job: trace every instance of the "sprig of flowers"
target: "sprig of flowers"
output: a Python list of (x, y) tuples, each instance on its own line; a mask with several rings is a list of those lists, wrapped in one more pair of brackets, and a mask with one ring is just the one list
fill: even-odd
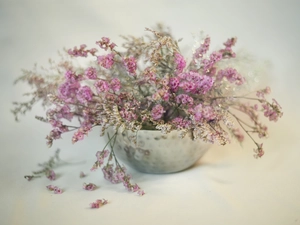
[(37, 171), (33, 171), (33, 175), (26, 175), (23, 177), (29, 181), (35, 178), (41, 177), (41, 175), (45, 175), (49, 180), (54, 180), (56, 179), (56, 175), (53, 169), (56, 164), (60, 161), (59, 155), (60, 149), (57, 149), (54, 156), (50, 157), (50, 159), (46, 162), (39, 164), (38, 165), (43, 168), (42, 169)]

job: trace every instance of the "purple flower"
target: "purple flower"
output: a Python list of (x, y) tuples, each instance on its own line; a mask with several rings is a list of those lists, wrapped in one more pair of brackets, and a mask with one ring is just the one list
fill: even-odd
[(88, 86), (84, 86), (80, 88), (79, 89), (77, 93), (77, 97), (78, 101), (84, 104), (92, 100), (93, 94), (92, 90)]
[(220, 80), (224, 79), (222, 78), (224, 77), (228, 78), (227, 79), (230, 83), (234, 83), (234, 81), (236, 85), (240, 85), (244, 83), (244, 78), (235, 70), (237, 69), (231, 68), (225, 68), (227, 69), (221, 70), (219, 71), (217, 75), (217, 79)]
[(67, 70), (65, 74), (65, 76), (66, 80), (71, 81), (75, 81), (76, 79), (76, 74), (71, 70)]
[(265, 94), (270, 94), (271, 92), (271, 91), (270, 87), (265, 87), (267, 88), (257, 91), (256, 96), (263, 99), (265, 98)]
[(175, 53), (175, 58), (176, 70), (176, 74), (178, 74), (182, 72), (186, 65), (186, 62), (184, 58), (181, 54), (177, 53)]
[(255, 149), (254, 150), (255, 154), (254, 157), (256, 158), (260, 158), (264, 155), (264, 151), (262, 146), (264, 145), (262, 144), (257, 144), (257, 148)]
[(110, 53), (112, 54), (110, 54), (103, 56), (99, 56), (97, 57), (98, 63), (98, 64), (107, 69), (111, 69), (112, 65), (113, 67), (114, 61), (114, 54)]
[(267, 103), (262, 104), (262, 105), (264, 112), (264, 116), (268, 118), (269, 118), (270, 121), (274, 121), (275, 122), (282, 116), (281, 107), (275, 99), (272, 99), (272, 104), (265, 102)]
[(94, 85), (95, 86), (97, 91), (99, 94), (102, 93), (107, 92), (109, 89), (109, 85), (107, 81), (101, 80), (97, 80)]
[(229, 58), (237, 56), (236, 55), (232, 50), (232, 48), (235, 44), (237, 40), (237, 38), (231, 38), (229, 39), (224, 43), (225, 47), (225, 49), (222, 49), (218, 52), (222, 53), (223, 57)]
[(107, 200), (103, 199), (101, 200), (99, 199), (97, 200), (89, 205), (91, 206), (89, 207), (94, 208), (100, 208), (102, 206), (107, 204), (109, 202)]
[(199, 93), (204, 94), (205, 94), (209, 91), (210, 91), (214, 83), (213, 77), (212, 79), (211, 77), (206, 75), (202, 75), (201, 77), (200, 75), (200, 81), (197, 85), (199, 86), (197, 88)]
[(137, 63), (135, 58), (133, 57), (127, 57), (129, 58), (124, 58), (123, 61), (125, 68), (128, 72), (130, 74), (135, 75), (135, 72), (137, 68)]
[(110, 87), (114, 92), (118, 92), (121, 88), (121, 83), (119, 79), (117, 78), (113, 78), (115, 79), (112, 79), (110, 83)]
[(209, 48), (210, 44), (210, 37), (206, 37), (203, 42), (200, 46), (200, 47), (196, 49), (194, 55), (193, 53), (193, 58), (196, 59), (203, 58), (204, 54), (205, 55)]
[(185, 94), (181, 94), (177, 96), (176, 97), (176, 102), (179, 104), (189, 105), (193, 105), (193, 98)]
[(76, 46), (72, 49), (74, 50), (70, 49), (68, 50), (68, 54), (75, 57), (87, 57), (87, 55), (89, 51), (90, 50), (85, 50), (86, 46), (85, 44), (81, 44), (79, 50)]
[(132, 121), (137, 119), (138, 117), (136, 114), (129, 109), (124, 108), (120, 110), (120, 113), (121, 117), (128, 121)]
[(49, 170), (48, 172), (47, 170), (47, 178), (50, 180), (55, 180), (56, 179), (56, 175), (54, 171), (53, 170)]
[(154, 106), (151, 112), (151, 115), (154, 120), (156, 120), (160, 119), (165, 112), (164, 107), (159, 104), (158, 104)]
[(97, 70), (95, 68), (91, 67), (90, 67), (85, 70), (85, 74), (88, 79), (92, 79), (93, 80), (97, 79)]
[(47, 188), (47, 189), (51, 191), (53, 191), (54, 194), (62, 194), (63, 192), (63, 190), (56, 186), (50, 185), (49, 185), (45, 187)]
[(208, 121), (213, 120), (217, 117), (216, 116), (215, 112), (212, 106), (206, 106), (202, 108), (202, 116)]
[(63, 192), (63, 190), (55, 186), (54, 189), (54, 194), (62, 194)]
[(72, 140), (72, 143), (74, 143), (80, 140), (83, 140), (84, 138), (84, 134), (80, 129), (78, 130), (74, 133)]
[(53, 139), (60, 139), (61, 138), (61, 134), (62, 132), (56, 128), (56, 129), (51, 130), (49, 136)]
[(180, 83), (179, 86), (181, 88), (186, 92), (188, 93), (195, 92), (195, 90), (196, 86), (194, 82), (192, 82), (184, 81)]
[(58, 95), (63, 101), (72, 103), (76, 101), (76, 94), (80, 86), (79, 82), (75, 81), (67, 80), (66, 82), (61, 84), (58, 88)]
[(114, 43), (111, 43), (110, 45), (110, 39), (106, 37), (102, 37), (101, 40), (96, 42), (97, 45), (100, 45), (98, 46), (106, 51), (106, 49), (107, 51), (109, 47), (111, 50), (116, 46)]
[(222, 54), (219, 52), (213, 52), (210, 56), (210, 60), (212, 64), (214, 64), (222, 59)]
[(169, 80), (169, 85), (172, 92), (176, 92), (177, 91), (179, 87), (180, 81), (178, 77), (171, 77)]
[(172, 124), (174, 124), (177, 129), (186, 129), (190, 128), (191, 123), (192, 122), (186, 119), (184, 119), (180, 117), (177, 117), (172, 120)]
[(95, 184), (91, 183), (86, 183), (88, 184), (84, 183), (83, 185), (83, 189), (90, 191), (92, 191), (96, 189), (97, 187)]

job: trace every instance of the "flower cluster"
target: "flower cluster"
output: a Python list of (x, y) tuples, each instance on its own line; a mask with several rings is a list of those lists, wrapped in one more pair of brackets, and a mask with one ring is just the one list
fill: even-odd
[(105, 199), (101, 199), (103, 200), (99, 199), (97, 200), (89, 205), (91, 206), (89, 207), (94, 208), (100, 208), (102, 206), (107, 204), (109, 202)]
[(56, 174), (53, 169), (60, 160), (59, 155), (60, 150), (58, 149), (57, 149), (54, 156), (50, 157), (50, 159), (46, 162), (38, 164), (38, 165), (43, 168), (37, 171), (33, 171), (33, 175), (26, 175), (23, 177), (29, 181), (30, 181), (35, 178), (40, 177), (41, 177), (42, 174), (46, 176), (49, 180), (56, 180)]
[[(192, 54), (189, 61), (181, 52), (177, 41), (166, 30), (155, 31), (147, 28), (148, 35), (144, 38), (126, 37), (122, 50), (118, 49), (116, 44), (105, 36), (95, 43), (99, 48), (88, 48), (84, 44), (69, 50), (60, 63), (50, 66), (60, 73), (56, 76), (41, 75), (36, 71), (25, 71), (24, 75), (17, 81), (26, 81), (36, 89), (30, 94), (34, 97), (28, 102), (16, 103), (13, 112), (16, 117), (31, 109), (34, 103), (41, 99), (44, 106), (49, 107), (45, 117), (39, 119), (52, 125), (52, 129), (47, 137), (47, 142), (50, 147), (55, 139), (60, 139), (65, 132), (73, 132), (72, 143), (83, 140), (94, 127), (100, 127), (102, 136), (108, 127), (114, 127), (117, 133), (124, 129), (136, 132), (143, 129), (161, 130), (164, 134), (174, 130), (181, 130), (180, 137), (184, 136), (190, 130), (194, 139), (200, 139), (206, 142), (217, 143), (223, 145), (229, 142), (231, 136), (242, 143), (246, 134), (255, 144), (255, 157), (261, 157), (263, 153), (262, 144), (255, 141), (254, 134), (261, 138), (267, 136), (267, 127), (260, 122), (259, 117), (260, 113), (272, 121), (277, 121), (282, 115), (281, 107), (274, 98), (270, 103), (265, 96), (270, 93), (270, 88), (259, 90), (257, 96), (245, 95), (240, 96), (235, 91), (235, 86), (241, 87), (249, 81), (232, 65), (231, 60), (237, 56), (233, 49), (237, 39), (232, 37), (226, 41), (223, 48), (211, 51), (211, 41), (210, 37), (203, 38)], [(116, 158), (113, 151), (115, 135), (109, 139), (111, 150), (107, 150), (106, 146), (96, 154), (97, 160), (92, 170), (101, 167), (105, 178), (113, 183), (123, 183), (128, 190), (143, 194), (141, 190), (137, 185), (130, 182), (130, 176), (126, 174), (125, 168), (112, 160)], [(74, 63), (74, 57), (82, 57), (90, 59), (89, 66), (79, 66)], [(232, 86), (232, 92), (228, 91)], [(245, 115), (248, 121), (244, 119)]]
[(97, 187), (95, 184), (91, 183), (84, 183), (83, 185), (83, 189), (90, 191), (92, 191), (96, 189)]
[(63, 193), (63, 190), (56, 186), (50, 185), (49, 185), (45, 187), (47, 188), (47, 189), (51, 191), (53, 191), (54, 194), (59, 194)]
[[(134, 192), (141, 196), (145, 194), (143, 190), (136, 184), (132, 184), (131, 181), (131, 177), (130, 175), (126, 173), (126, 169), (125, 167), (120, 165), (116, 158), (114, 154), (113, 147), (110, 152), (107, 150), (98, 151), (96, 154), (97, 161), (94, 164), (91, 169), (91, 171), (95, 171), (96, 169), (101, 168), (104, 175), (104, 178), (114, 184), (121, 183), (123, 183), (124, 187), (129, 191)], [(115, 133), (109, 140), (107, 144), (107, 145), (110, 144), (114, 145), (115, 142), (117, 137)], [(107, 161), (105, 165), (103, 166), (105, 160)], [(113, 159), (115, 159), (114, 163)]]

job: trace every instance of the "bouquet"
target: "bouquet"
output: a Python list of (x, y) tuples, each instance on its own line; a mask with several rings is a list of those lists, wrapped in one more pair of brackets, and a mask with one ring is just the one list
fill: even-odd
[[(157, 30), (146, 28), (148, 35), (138, 38), (132, 36), (124, 37), (125, 42), (120, 47), (105, 36), (95, 43), (97, 48), (89, 48), (84, 44), (65, 51), (61, 56), (62, 60), (58, 63), (50, 62), (50, 70), (39, 73), (36, 68), (31, 71), (23, 71), (24, 75), (15, 82), (23, 81), (28, 83), (34, 91), (26, 94), (32, 97), (29, 102), (15, 102), (15, 107), (12, 111), (16, 118), (30, 110), (34, 104), (40, 101), (47, 110), (45, 116), (36, 118), (51, 125), (51, 130), (46, 138), (49, 147), (66, 132), (73, 132), (72, 143), (83, 140), (88, 133), (96, 128), (100, 128), (102, 136), (109, 127), (114, 128), (115, 134), (127, 130), (137, 133), (141, 130), (159, 130), (163, 133), (168, 133), (174, 130), (179, 131), (180, 137), (184, 137), (190, 131), (194, 140), (200, 139), (206, 142), (225, 145), (233, 138), (242, 143), (246, 135), (254, 142), (254, 158), (259, 158), (264, 155), (263, 144), (255, 139), (267, 137), (267, 128), (259, 119), (259, 113), (275, 123), (282, 115), (281, 107), (274, 98), (270, 102), (266, 97), (270, 92), (269, 86), (254, 93), (239, 94), (250, 81), (232, 65), (233, 59), (237, 57), (233, 49), (237, 39), (232, 37), (226, 41), (223, 48), (213, 51), (209, 51), (211, 39), (207, 36), (199, 40), (199, 45), (191, 52), (190, 59), (183, 56), (180, 50), (179, 44), (165, 28), (158, 26)], [(137, 184), (132, 184), (124, 166), (120, 165), (113, 151), (116, 135), (111, 135), (103, 150), (96, 153), (97, 160), (91, 169), (102, 168), (105, 178), (114, 183), (122, 182), (128, 190), (144, 194)], [(86, 58), (85, 65), (80, 65), (77, 58)]]

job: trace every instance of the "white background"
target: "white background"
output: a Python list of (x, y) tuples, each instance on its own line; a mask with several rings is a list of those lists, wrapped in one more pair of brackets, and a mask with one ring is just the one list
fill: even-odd
[[(244, 0), (237, 1), (167, 0), (140, 1), (134, 0), (119, 1), (89, 0), (84, 1), (70, 0), (5, 0), (0, 0), (0, 100), (1, 104), (0, 133), (1, 148), (0, 155), (0, 224), (58, 224), (186, 224), (300, 224), (300, 177), (299, 112), (300, 24), (300, 1), (294, 0), (273, 1), (269, 0), (252, 1)], [(94, 153), (104, 145), (96, 130), (84, 142), (72, 145), (70, 140), (71, 136), (66, 135), (50, 149), (46, 147), (44, 138), (50, 127), (34, 119), (34, 114), (43, 115), (43, 110), (39, 105), (16, 124), (10, 110), (12, 106), (11, 101), (21, 100), (21, 94), (28, 89), (25, 85), (13, 86), (13, 82), (21, 73), (21, 69), (31, 69), (33, 64), (46, 65), (48, 58), (58, 59), (56, 52), (64, 47), (68, 48), (85, 43), (91, 46), (103, 36), (108, 36), (118, 44), (121, 40), (120, 34), (143, 35), (145, 27), (152, 27), (157, 22), (163, 22), (171, 27), (176, 38), (184, 38), (183, 45), (192, 44), (192, 34), (202, 30), (211, 36), (213, 46), (220, 46), (228, 37), (238, 36), (237, 48), (246, 48), (260, 59), (269, 60), (272, 65), (272, 70), (267, 80), (273, 90), (273, 94), (283, 107), (284, 117), (276, 124), (270, 124), (270, 137), (264, 143), (266, 154), (262, 159), (256, 160), (252, 157), (252, 145), (248, 141), (242, 148), (236, 143), (225, 147), (215, 146), (192, 168), (183, 172), (169, 175), (152, 175), (139, 173), (131, 170), (134, 179), (146, 192), (146, 196), (140, 197), (128, 192), (120, 185), (113, 185), (104, 180), (100, 171), (92, 173), (88, 171), (95, 159)], [(51, 183), (45, 177), (29, 182), (22, 177), (39, 168), (36, 164), (47, 160), (57, 148), (61, 148), (61, 158), (72, 163), (57, 168), (58, 179), (52, 183), (61, 187), (66, 191), (61, 195), (54, 195), (46, 190), (45, 186)], [(101, 209), (95, 210), (88, 209), (89, 203), (99, 198), (107, 198), (110, 203)], [(83, 182), (93, 182), (100, 187), (93, 192), (87, 192), (81, 188)], [(89, 175), (82, 180), (78, 178), (81, 170)]]

